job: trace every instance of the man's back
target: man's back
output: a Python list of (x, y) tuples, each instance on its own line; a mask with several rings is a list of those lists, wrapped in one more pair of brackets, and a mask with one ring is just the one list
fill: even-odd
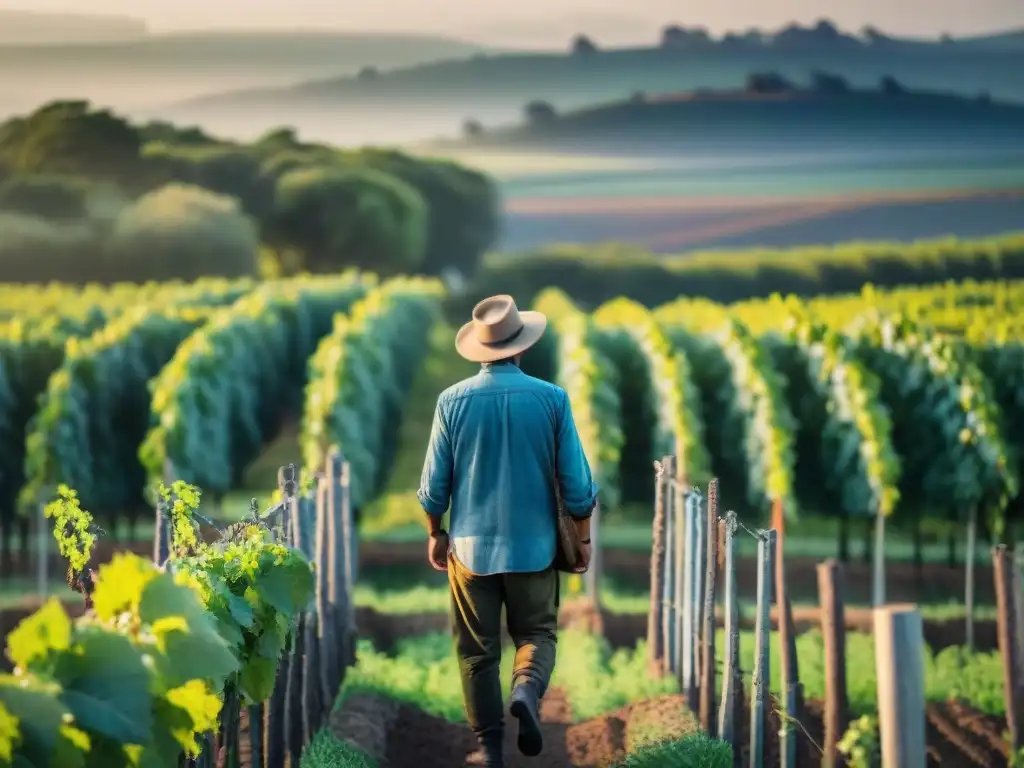
[(450, 537), (455, 556), (469, 571), (479, 574), (541, 571), (549, 566), (554, 558), (556, 542), (556, 472), (566, 508), (573, 510), (592, 507), (596, 490), (573, 423), (566, 392), (551, 384), (526, 375), (513, 363), (485, 364), (480, 373), (449, 388), (440, 397), (419, 496), (425, 508), (439, 515), (451, 497)]

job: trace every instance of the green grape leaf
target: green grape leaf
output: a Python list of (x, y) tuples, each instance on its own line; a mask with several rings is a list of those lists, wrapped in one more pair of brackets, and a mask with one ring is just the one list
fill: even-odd
[(231, 617), (241, 626), (245, 628), (252, 628), (255, 619), (253, 606), (243, 598), (233, 594), (229, 594), (227, 598), (227, 604)]
[(150, 690), (150, 673), (143, 661), (142, 653), (127, 636), (97, 629), (83, 631), (71, 653), (64, 654), (60, 659), (56, 676), (65, 682), (60, 697), (81, 727), (126, 744), (144, 744), (150, 739), (152, 731), (152, 702)]
[(68, 711), (58, 697), (61, 689), (56, 684), (44, 683), (33, 677), (17, 677), (10, 675), (0, 675), (0, 704), (19, 722), (21, 740), (15, 748), (15, 765), (22, 764), (36, 768), (49, 768), (65, 740), (60, 728)]
[(70, 646), (72, 630), (71, 622), (59, 599), (52, 597), (37, 611), (25, 619), (7, 636), (7, 654), (12, 663), (19, 667), (28, 668), (37, 660), (48, 658), (54, 652), (66, 651)]
[(271, 658), (260, 656), (253, 656), (241, 671), (239, 683), (242, 691), (249, 700), (256, 702), (265, 701), (273, 691), (279, 661), (279, 657)]
[(157, 662), (160, 672), (169, 686), (177, 687), (191, 680), (208, 680), (222, 683), (230, 675), (238, 670), (238, 661), (225, 640), (220, 634), (214, 631), (196, 633), (187, 631), (172, 630), (163, 634), (160, 641), (165, 657)]
[(295, 558), (273, 566), (259, 573), (256, 579), (256, 586), (262, 600), (279, 612), (291, 616), (307, 604), (313, 593), (313, 574), (307, 562)]

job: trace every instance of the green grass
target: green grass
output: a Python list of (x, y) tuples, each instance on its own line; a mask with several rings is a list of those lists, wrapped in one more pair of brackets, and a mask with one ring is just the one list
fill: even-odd
[[(359, 692), (378, 693), (416, 706), (457, 723), (463, 720), (463, 706), (457, 666), (449, 637), (442, 632), (399, 641), (394, 654), (377, 652), (368, 641), (360, 644), (358, 664), (345, 682), (343, 697)], [(565, 689), (577, 718), (582, 720), (608, 713), (628, 704), (678, 690), (675, 679), (652, 680), (646, 674), (645, 643), (639, 643), (636, 648), (611, 651), (604, 640), (574, 629), (559, 634), (558, 659), (552, 684)], [(936, 654), (925, 648), (926, 695), (929, 700), (944, 701), (953, 696), (963, 698), (980, 711), (995, 715), (1004, 715), (1001, 660), (997, 652), (969, 653), (959, 648), (948, 648)], [(850, 706), (855, 715), (875, 712), (876, 683), (873, 637), (863, 633), (847, 633), (847, 684)], [(824, 650), (821, 634), (814, 629), (796, 638), (801, 681), (808, 698), (824, 698)], [(753, 666), (755, 645), (753, 632), (740, 633), (740, 663), (747, 677)], [(772, 633), (770, 644), (771, 691), (776, 694), (781, 690), (778, 635)], [(502, 677), (506, 690), (511, 680), (512, 653), (503, 654)], [(718, 649), (725, 649), (724, 632), (719, 631), (716, 640)]]
[[(366, 640), (360, 644), (357, 666), (350, 672), (342, 690), (341, 701), (356, 693), (375, 693), (420, 707), (426, 711), (454, 722), (464, 722), (463, 698), (458, 669), (450, 638), (441, 632), (424, 636), (400, 640), (393, 655), (378, 652)], [(635, 649), (612, 652), (602, 639), (577, 630), (567, 630), (559, 634), (558, 659), (552, 685), (564, 688), (571, 701), (576, 719), (585, 719), (613, 711), (627, 704), (675, 690), (675, 683), (672, 679), (652, 680), (646, 675), (645, 646), (640, 643)], [(513, 654), (507, 650), (503, 655), (501, 673), (504, 689), (508, 691), (511, 681)]]
[(624, 760), (616, 764), (613, 768), (662, 768), (666, 766), (677, 768), (731, 768), (733, 764), (733, 756), (731, 746), (726, 742), (711, 738), (702, 732), (686, 736), (681, 739), (646, 745), (629, 754)]
[(348, 743), (339, 739), (326, 729), (321, 729), (315, 736), (311, 742), (304, 750), (301, 757), (300, 768), (377, 768), (378, 763), (360, 750)]

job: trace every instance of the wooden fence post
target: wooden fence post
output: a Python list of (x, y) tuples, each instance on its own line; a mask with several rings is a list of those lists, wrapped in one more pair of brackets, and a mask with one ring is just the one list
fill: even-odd
[(694, 590), (697, 535), (699, 495), (695, 488), (687, 494), (684, 512), (684, 527), (683, 586), (680, 596), (682, 603), (682, 672), (681, 689), (687, 699), (688, 705), (691, 711), (696, 711), (698, 706), (696, 695), (695, 641), (696, 635)]
[(872, 585), (873, 607), (881, 607), (885, 605), (886, 597), (885, 568), (885, 517), (878, 511), (875, 516), (875, 532), (873, 562), (873, 581)]
[(694, 567), (694, 593), (692, 598), (694, 607), (693, 641), (694, 655), (695, 697), (693, 712), (699, 711), (699, 692), (701, 683), (702, 655), (703, 650), (702, 643), (704, 607), (704, 590), (706, 563), (706, 533), (708, 509), (706, 499), (700, 495), (697, 509), (697, 517), (695, 529), (696, 534)]
[(1005, 706), (1011, 754), (1015, 754), (1024, 748), (1024, 733), (1020, 730), (1024, 724), (1024, 680), (1020, 670), (1021, 638), (1014, 631), (1017, 625), (1013, 595), (1015, 588), (1013, 570), (1006, 545), (1000, 545), (992, 549), (997, 609), (997, 621), (998, 643), (1003, 665)]
[(650, 608), (648, 619), (647, 639), (648, 645), (648, 664), (650, 673), (654, 675), (663, 674), (662, 617), (663, 583), (664, 573), (665, 545), (663, 536), (665, 509), (664, 457), (662, 461), (654, 461), (655, 479), (654, 516), (652, 523), (652, 542), (650, 592)]
[(329, 711), (338, 692), (333, 686), (336, 676), (338, 653), (338, 647), (334, 606), (330, 601), (330, 573), (329, 569), (331, 544), (332, 517), (327, 490), (327, 483), (323, 480), (317, 484), (315, 500), (316, 506), (316, 542), (315, 546), (316, 584), (317, 644), (320, 663), (318, 673), (321, 689), (320, 693), (323, 706)]
[(823, 766), (829, 768), (837, 764), (838, 754), (837, 746), (848, 726), (848, 708), (846, 686), (844, 606), (840, 565), (831, 559), (817, 565), (817, 571), (821, 624), (824, 643), (825, 687), (825, 704), (823, 756)]
[(1017, 660), (1020, 673), (1024, 678), (1024, 543), (1018, 543), (1015, 548), (1015, 553), (1013, 566), (1014, 604), (1016, 623), (1016, 636), (1019, 640)]
[(755, 655), (752, 679), (750, 737), (750, 768), (764, 768), (765, 729), (766, 721), (765, 701), (770, 694), (770, 616), (776, 540), (776, 530), (769, 530), (761, 533), (758, 541), (757, 560), (757, 612), (755, 628)]
[[(673, 671), (677, 680), (682, 683), (684, 660), (684, 617), (686, 588), (687, 546), (686, 516), (689, 503), (680, 467), (681, 461), (677, 458), (676, 472), (674, 480), (673, 508), (674, 524), (674, 569), (673, 608), (674, 624), (672, 628), (674, 655), (673, 653)], [(687, 690), (681, 685), (681, 691)]]
[(977, 507), (973, 506), (969, 509), (967, 524), (965, 560), (965, 647), (972, 652), (974, 648), (975, 563), (976, 559), (977, 524)]
[[(343, 585), (338, 591), (336, 609), (341, 630), (345, 637), (346, 656), (344, 665), (345, 669), (356, 663), (357, 631), (355, 619), (355, 585), (359, 570), (358, 553), (358, 536), (351, 499), (351, 464), (339, 453), (338, 457), (340, 464), (340, 497), (341, 505), (340, 518), (343, 524), (338, 531), (340, 536), (336, 542), (336, 548), (343, 553), (341, 558), (336, 558), (336, 562), (340, 561), (344, 565), (335, 577)], [(342, 669), (342, 675), (336, 682), (336, 688), (340, 688), (344, 675)]]
[(679, 670), (675, 667), (676, 653), (674, 632), (675, 620), (675, 571), (678, 558), (675, 533), (676, 519), (674, 507), (675, 456), (665, 455), (663, 464), (664, 480), (664, 544), (665, 550), (663, 570), (663, 608), (661, 617), (662, 625), (662, 644), (664, 659), (664, 669), (667, 674), (676, 675)]
[(705, 586), (703, 611), (699, 718), (702, 729), (713, 738), (717, 735), (717, 725), (715, 717), (715, 633), (716, 629), (715, 614), (715, 597), (717, 564), (718, 525), (718, 478), (712, 478), (708, 487), (708, 502), (706, 536)]
[(734, 719), (737, 693), (737, 678), (739, 674), (739, 614), (736, 578), (735, 549), (735, 532), (737, 528), (736, 512), (729, 511), (724, 519), (720, 521), (721, 537), (725, 555), (725, 649), (721, 700), (719, 705), (718, 726), (719, 737), (731, 745), (735, 756), (739, 750), (739, 743)]
[(874, 629), (879, 723), (882, 761), (882, 768), (925, 768), (927, 759), (926, 740), (923, 651), (924, 647), (922, 618), (914, 605), (890, 605), (874, 609)]
[(47, 598), (49, 579), (48, 571), (50, 547), (49, 543), (52, 535), (48, 529), (48, 525), (45, 510), (46, 502), (41, 500), (37, 505), (37, 519), (36, 528), (37, 540), (36, 544), (37, 558), (37, 591), (41, 600)]

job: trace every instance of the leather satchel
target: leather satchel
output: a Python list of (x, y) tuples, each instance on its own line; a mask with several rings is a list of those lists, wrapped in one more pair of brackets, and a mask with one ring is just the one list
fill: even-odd
[[(589, 566), (582, 563), (582, 546), (577, 528), (571, 516), (566, 512), (563, 501), (556, 466), (553, 480), (556, 503), (557, 534), (556, 551), (553, 567), (559, 572), (577, 574), (585, 573)], [(555, 454), (557, 463), (558, 442), (556, 437), (555, 446)]]

